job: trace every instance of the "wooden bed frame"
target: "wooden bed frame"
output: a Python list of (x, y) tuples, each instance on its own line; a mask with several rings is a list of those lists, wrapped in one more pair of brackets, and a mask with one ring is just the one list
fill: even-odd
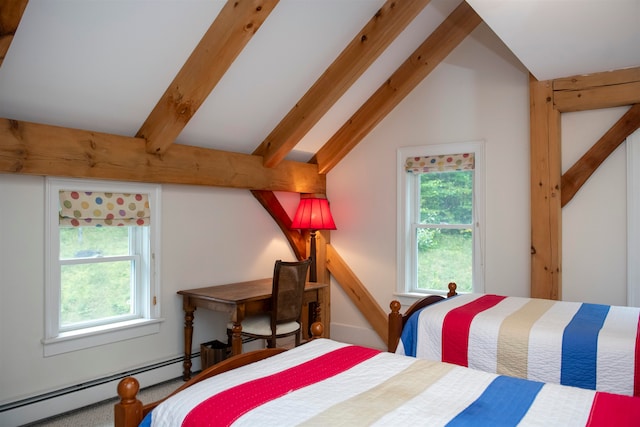
[[(417, 301), (408, 308), (404, 314), (404, 315), (400, 313), (401, 305), (399, 301), (393, 300), (390, 304), (391, 311), (388, 317), (388, 337), (387, 346), (389, 352), (395, 352), (397, 347), (405, 324), (410, 316), (414, 313), (427, 306), (442, 300), (446, 297), (438, 295), (431, 295)], [(457, 287), (456, 283), (450, 282), (448, 285), (449, 292), (447, 294), (447, 298), (457, 295), (456, 291)]]
[[(145, 405), (137, 398), (137, 394), (140, 388), (139, 382), (133, 377), (127, 377), (122, 379), (117, 386), (117, 392), (121, 402), (114, 404), (114, 427), (137, 427), (146, 415), (158, 405), (169, 397), (193, 385), (206, 379), (242, 366), (268, 358), (286, 351), (286, 349), (280, 348), (268, 348), (240, 354), (227, 359), (204, 370), (185, 383), (163, 399)], [(322, 336), (324, 327), (321, 322), (316, 322), (311, 326), (312, 340)]]

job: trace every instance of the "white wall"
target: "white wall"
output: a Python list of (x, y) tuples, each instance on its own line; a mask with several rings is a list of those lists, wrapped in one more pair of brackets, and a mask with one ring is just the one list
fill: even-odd
[[(294, 260), (295, 256), (276, 224), (255, 198), (246, 190), (163, 185), (162, 234), (162, 316), (165, 320), (158, 334), (94, 348), (45, 358), (42, 349), (44, 298), (44, 178), (14, 175), (0, 175), (0, 353), (0, 404), (13, 401), (183, 355), (183, 312), (178, 290), (253, 279), (270, 276), (276, 259)], [(222, 314), (200, 309), (195, 314), (194, 351), (199, 351), (199, 343), (214, 339), (226, 340), (225, 324), (228, 319)], [(298, 194), (277, 193), (287, 210), (296, 210)], [(181, 366), (175, 377), (181, 375)]]
[[(485, 140), (486, 180), (485, 292), (525, 297), (530, 295), (529, 94), (527, 71), (490, 30), (482, 24), (328, 175), (327, 187), (338, 230), (332, 233), (332, 244), (374, 296), (380, 306), (387, 312), (396, 288), (396, 187), (395, 155), (397, 147), (477, 140)], [(626, 269), (625, 230), (619, 228), (625, 223), (624, 178), (624, 161), (618, 152), (607, 162), (614, 163), (598, 174), (603, 175), (599, 190), (581, 192), (563, 214), (564, 267), (563, 288), (565, 299), (625, 304)], [(354, 312), (353, 305), (335, 280), (332, 284), (332, 338), (385, 348), (386, 343), (378, 337), (360, 314)], [(588, 149), (621, 115), (620, 109), (618, 111), (575, 113), (563, 120), (563, 164), (568, 160), (567, 153)], [(596, 235), (592, 234), (594, 223), (605, 227)], [(586, 220), (576, 219), (586, 209), (591, 211)], [(585, 207), (577, 205), (583, 197), (588, 200)], [(601, 246), (597, 252), (592, 251), (596, 241)], [(612, 296), (604, 299), (605, 292)]]

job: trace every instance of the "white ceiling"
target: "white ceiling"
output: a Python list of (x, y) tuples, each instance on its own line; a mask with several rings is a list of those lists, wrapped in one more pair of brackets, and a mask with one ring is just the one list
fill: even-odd
[[(12, 44), (0, 69), (0, 117), (134, 136), (225, 2), (221, 0), (30, 0)], [(281, 0), (277, 6), (179, 136), (178, 143), (246, 153), (252, 153), (307, 90), (383, 4), (385, 0)], [(485, 21), (529, 70), (540, 80), (636, 66), (640, 66), (640, 0), (468, 0)], [(305, 137), (288, 159), (307, 161), (458, 4), (460, 0), (432, 0), (421, 14), (314, 128)]]

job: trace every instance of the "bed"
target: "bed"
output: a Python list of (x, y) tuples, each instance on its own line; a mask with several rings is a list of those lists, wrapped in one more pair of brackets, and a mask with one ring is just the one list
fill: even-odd
[[(288, 351), (271, 351), (267, 357), (212, 376), (210, 368), (199, 374), (208, 378), (185, 384), (182, 390), (158, 404), (145, 407), (149, 411), (142, 422), (142, 426), (290, 426), (297, 425), (320, 426), (398, 425), (459, 426), (535, 425), (544, 426), (636, 426), (640, 417), (640, 398), (537, 382), (493, 374), (441, 362), (429, 361), (325, 339), (317, 339)], [(135, 380), (127, 377), (117, 388), (122, 401), (116, 407), (116, 427), (136, 426), (142, 414), (142, 407), (135, 397)], [(262, 350), (233, 357), (228, 362), (244, 357), (250, 359), (263, 354)]]
[(403, 315), (399, 313), (400, 305), (397, 301), (392, 302), (389, 318), (389, 350), (424, 359), (448, 362), (492, 373), (627, 395), (640, 395), (640, 308), (503, 296), (487, 294), (462, 294), (450, 298), (430, 297), (416, 304)]

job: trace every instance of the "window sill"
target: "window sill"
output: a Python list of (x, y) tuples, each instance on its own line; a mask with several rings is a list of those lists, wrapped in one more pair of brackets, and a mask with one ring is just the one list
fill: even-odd
[(160, 323), (165, 319), (138, 319), (76, 331), (60, 333), (57, 337), (43, 339), (42, 341), (44, 348), (44, 357), (52, 356), (93, 347), (117, 342), (152, 334), (159, 333), (160, 329)]

